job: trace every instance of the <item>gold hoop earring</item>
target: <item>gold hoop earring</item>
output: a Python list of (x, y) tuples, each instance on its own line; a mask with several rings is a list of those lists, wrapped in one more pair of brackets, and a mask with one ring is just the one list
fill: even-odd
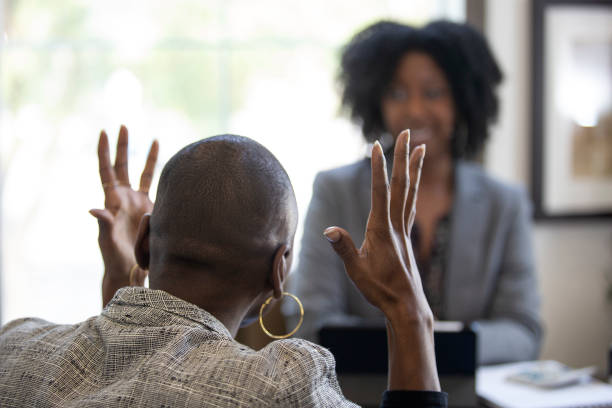
[(260, 309), (259, 316), (259, 323), (261, 327), (265, 334), (272, 338), (277, 339), (284, 339), (290, 337), (297, 332), (297, 331), (301, 326), (303, 321), (304, 311), (303, 306), (301, 302), (298, 297), (290, 293), (286, 292), (282, 292), (282, 296), (288, 296), (294, 299), (298, 305), (300, 310), (300, 318), (298, 323), (296, 327), (290, 332), (284, 335), (277, 335), (273, 334), (265, 328), (263, 321), (263, 312), (266, 306), (273, 300), (273, 296), (270, 296), (262, 305)]
[(135, 263), (131, 268), (129, 272), (129, 280), (130, 286), (137, 286), (135, 280), (136, 282), (136, 279), (135, 274), (139, 267), (137, 263)]

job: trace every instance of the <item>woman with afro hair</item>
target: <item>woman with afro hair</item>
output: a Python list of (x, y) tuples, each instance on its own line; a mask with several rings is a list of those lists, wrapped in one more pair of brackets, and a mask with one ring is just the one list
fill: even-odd
[[(415, 220), (411, 238), (423, 286), (435, 319), (478, 323), (478, 363), (487, 364), (532, 359), (538, 356), (542, 332), (539, 314), (539, 295), (531, 241), (530, 206), (523, 189), (503, 184), (487, 175), (480, 166), (470, 161), (481, 152), (498, 110), (496, 88), (502, 79), (502, 74), (483, 36), (468, 25), (438, 20), (420, 28), (384, 21), (370, 26), (355, 35), (342, 51), (339, 81), (342, 88), (342, 103), (368, 142), (380, 141), (386, 152), (387, 163), (391, 166), (394, 141), (403, 129), (411, 129), (410, 149), (425, 143), (426, 151)], [(312, 199), (306, 217), (298, 268), (292, 282), (292, 290), (302, 299), (306, 314), (299, 336), (316, 341), (318, 330), (325, 325), (344, 324), (382, 324), (383, 315), (367, 302), (346, 276), (343, 266), (320, 233), (332, 223), (344, 228), (357, 240), (364, 236), (370, 204), (370, 166), (368, 157), (356, 163), (318, 174), (314, 183)], [(285, 312), (291, 322), (298, 317), (288, 304)]]

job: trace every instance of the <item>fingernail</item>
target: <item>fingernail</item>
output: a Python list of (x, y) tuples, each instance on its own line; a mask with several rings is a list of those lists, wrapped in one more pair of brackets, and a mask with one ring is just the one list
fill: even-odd
[(424, 144), (422, 144), (418, 147), (422, 149), (422, 153), (420, 159), (419, 168), (422, 168), (426, 152), (426, 145)]
[(377, 139), (374, 143), (372, 150), (374, 150), (376, 148), (380, 149), (382, 153), (382, 147), (379, 141)]
[(405, 132), (407, 132), (408, 135), (406, 141), (406, 145), (409, 149), (410, 142), (411, 132), (410, 134), (410, 129), (406, 129)]
[(341, 235), (339, 231), (333, 227), (328, 227), (323, 233), (328, 241), (332, 243), (338, 242), (341, 236)]

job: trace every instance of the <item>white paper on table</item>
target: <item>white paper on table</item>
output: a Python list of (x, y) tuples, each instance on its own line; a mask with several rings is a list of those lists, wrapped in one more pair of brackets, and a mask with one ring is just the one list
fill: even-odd
[(502, 408), (563, 408), (586, 407), (612, 407), (612, 385), (597, 381), (588, 382), (557, 389), (545, 389), (506, 380), (508, 376), (524, 371), (538, 362), (522, 362), (483, 367), (478, 369), (476, 383), (477, 395), (485, 401), (490, 406)]

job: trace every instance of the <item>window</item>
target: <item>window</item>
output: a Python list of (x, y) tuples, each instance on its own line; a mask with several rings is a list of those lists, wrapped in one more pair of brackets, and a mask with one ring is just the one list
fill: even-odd
[(221, 133), (235, 133), (252, 137), (267, 146), (284, 164), (294, 184), (302, 216), (310, 199), (312, 181), (317, 171), (348, 163), (362, 156), (365, 150), (357, 128), (340, 115), (335, 79), (339, 48), (358, 30), (383, 17), (419, 24), (437, 16), (463, 20), (464, 1), (342, 0), (281, 1), (215, 1), (181, 0), (166, 2), (111, 0), (96, 3), (70, 0), (41, 1), (2, 1), (3, 23), (0, 56), (2, 239), (2, 323), (23, 316), (37, 316), (59, 323), (77, 322), (99, 312), (102, 263), (97, 247), (97, 224), (87, 211), (104, 204), (97, 173), (96, 144), (99, 130), (104, 127), (113, 141), (122, 122), (130, 130), (130, 169), (135, 183), (151, 141), (156, 138), (161, 146), (159, 171), (164, 162), (183, 145), (203, 137)]

